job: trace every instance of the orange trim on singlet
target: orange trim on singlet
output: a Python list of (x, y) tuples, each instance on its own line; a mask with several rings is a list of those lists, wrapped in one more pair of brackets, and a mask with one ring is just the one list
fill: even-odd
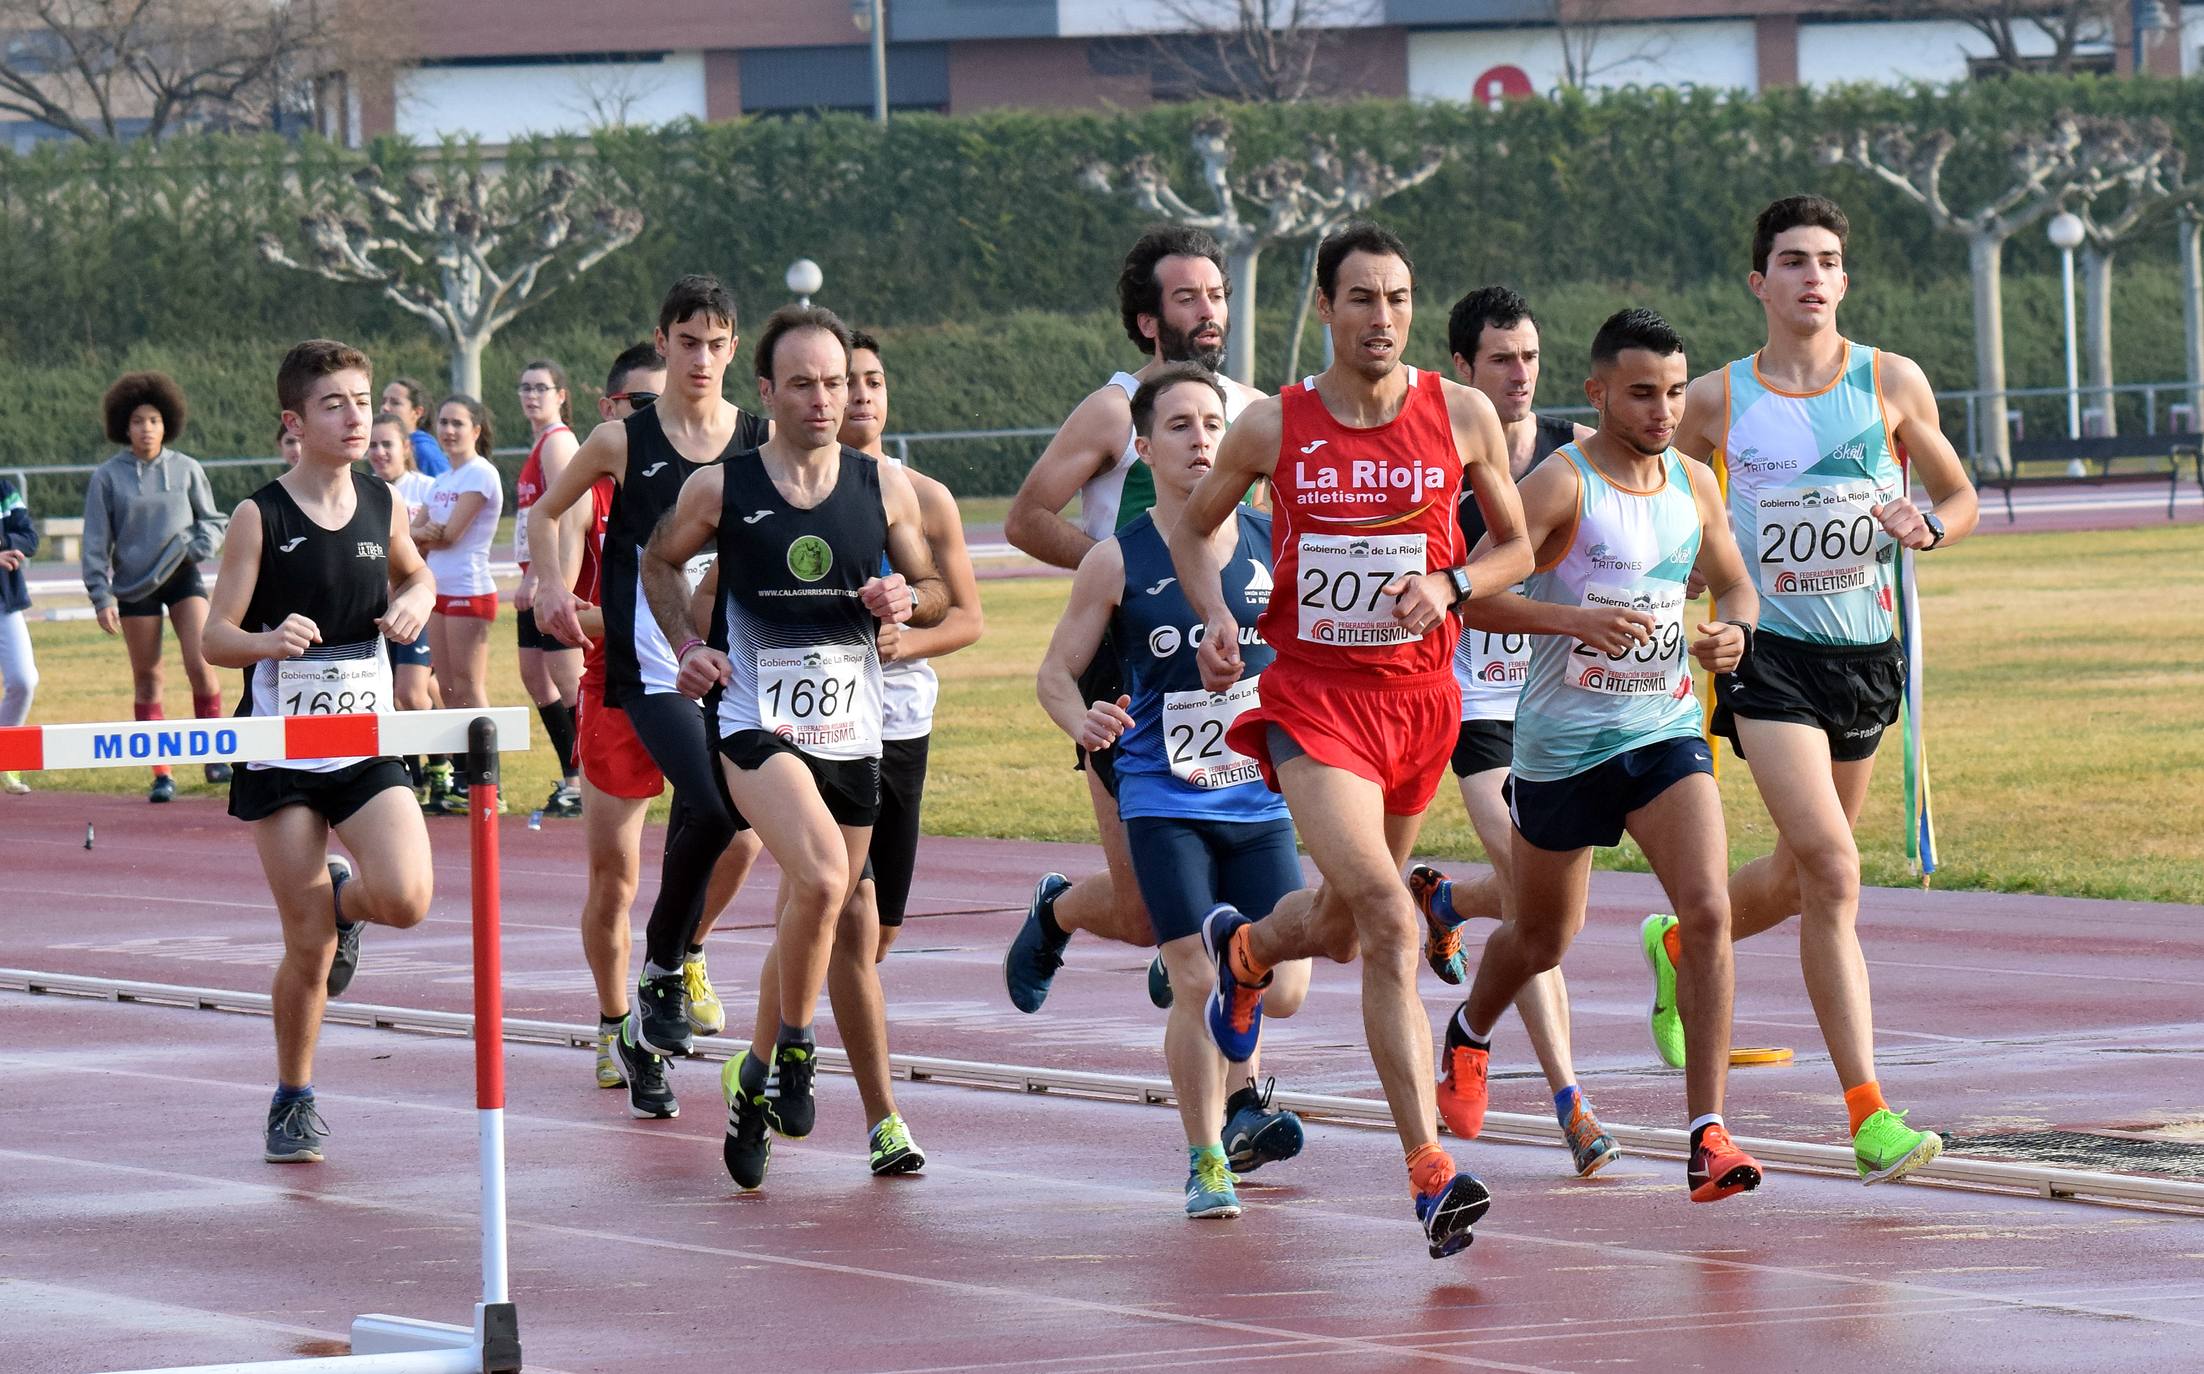
[(1833, 378), (1826, 384), (1812, 391), (1792, 391), (1775, 386), (1759, 369), (1758, 360), (1762, 350), (1756, 350), (1751, 356), (1749, 362), (1754, 378), (1772, 394), (1797, 399), (1810, 399), (1826, 394), (1839, 385), (1849, 370), (1852, 341), (1845, 340), (1845, 357)]
[(1881, 381), (1881, 365), (1884, 355), (1883, 350), (1877, 349), (1873, 351), (1871, 366), (1873, 390), (1878, 405), (1878, 415), (1885, 433), (1886, 445), (1898, 467), (1910, 493), (1910, 474), (1908, 456), (1903, 446), (1896, 438), (1890, 421), (1889, 406)]
[[(1582, 473), (1575, 462), (1569, 467), (1579, 484), (1579, 492), (1572, 509), (1567, 537), (1558, 554), (1548, 561), (1534, 565), (1533, 573), (1548, 572), (1559, 566), (1573, 550), (1587, 498)], [(1573, 441), (1556, 452), (1575, 450), (1578, 458), (1583, 461), (1582, 449)]]

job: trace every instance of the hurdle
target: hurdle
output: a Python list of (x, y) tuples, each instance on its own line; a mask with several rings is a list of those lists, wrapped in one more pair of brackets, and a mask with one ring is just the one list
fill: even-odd
[(430, 753), (463, 753), (468, 761), (476, 1102), (479, 1144), (481, 1297), (469, 1326), (372, 1313), (354, 1319), (350, 1355), (129, 1371), (133, 1374), (242, 1374), (252, 1370), (296, 1374), (515, 1374), (522, 1366), (516, 1309), (509, 1291), (505, 1174), (503, 1013), (500, 960), (500, 894), (497, 814), (500, 752), (528, 749), (528, 711), (514, 706), (362, 715), (252, 717), (0, 728), (0, 771), (53, 771), (155, 764), (187, 765)]

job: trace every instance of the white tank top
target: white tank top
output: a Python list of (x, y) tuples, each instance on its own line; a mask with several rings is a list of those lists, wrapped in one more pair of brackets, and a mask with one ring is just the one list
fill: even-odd
[[(1113, 536), (1118, 529), (1153, 506), (1153, 481), (1141, 470), (1133, 508), (1127, 508), (1126, 491), (1128, 477), (1137, 471), (1138, 457), (1130, 424), (1121, 449), (1112, 465), (1082, 484), (1079, 526), (1089, 537), (1099, 541)], [(1250, 403), (1229, 384), (1225, 388), (1225, 416), (1228, 427)], [(1130, 400), (1140, 387), (1140, 378), (1120, 370), (1108, 380)]]
[[(882, 664), (883, 717), (882, 740), (911, 740), (930, 736), (939, 694), (938, 676), (926, 659), (906, 659)], [(900, 466), (900, 460), (891, 456), (881, 461)]]

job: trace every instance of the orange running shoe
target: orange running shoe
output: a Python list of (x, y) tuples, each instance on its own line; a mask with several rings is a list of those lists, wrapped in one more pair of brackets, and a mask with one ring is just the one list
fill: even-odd
[(1721, 1123), (1707, 1126), (1691, 1156), (1687, 1177), (1693, 1202), (1713, 1202), (1757, 1188), (1763, 1173), (1757, 1162), (1734, 1143)]
[(1448, 1043), (1444, 1050), (1444, 1072), (1435, 1092), (1441, 1120), (1450, 1132), (1462, 1139), (1475, 1139), (1480, 1132), (1488, 1104), (1488, 1080), (1489, 1050), (1476, 1049), (1464, 1044)]
[(1467, 977), (1466, 960), (1457, 923), (1449, 924), (1437, 909), (1442, 906), (1451, 911), (1450, 881), (1434, 868), (1420, 864), (1411, 868), (1407, 876), (1407, 887), (1425, 926), (1423, 953), (1427, 963), (1441, 980), (1452, 985), (1460, 985)]

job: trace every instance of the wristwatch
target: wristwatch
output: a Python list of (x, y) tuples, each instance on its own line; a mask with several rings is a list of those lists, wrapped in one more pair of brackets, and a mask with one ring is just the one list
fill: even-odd
[(1447, 568), (1444, 573), (1453, 592), (1451, 606), (1458, 606), (1471, 597), (1472, 587), (1466, 566), (1457, 566)]
[(1923, 523), (1933, 536), (1931, 542), (1923, 548), (1923, 552), (1934, 550), (1942, 544), (1946, 537), (1946, 529), (1942, 521), (1933, 512), (1923, 513)]

